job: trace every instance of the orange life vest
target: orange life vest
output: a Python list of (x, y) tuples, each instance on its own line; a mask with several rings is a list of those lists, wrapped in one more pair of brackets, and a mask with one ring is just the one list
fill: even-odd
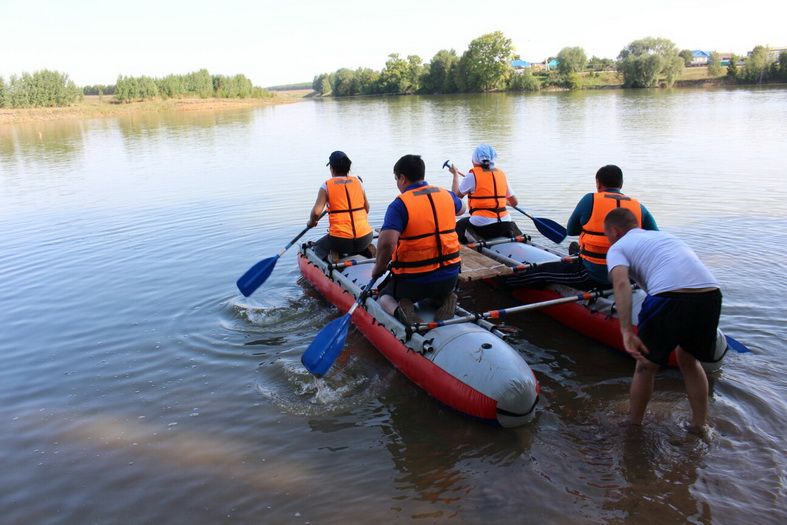
[(508, 190), (505, 174), (500, 169), (486, 170), (479, 166), (474, 166), (470, 171), (475, 175), (475, 190), (468, 194), (468, 200), (470, 215), (499, 219), (508, 215), (506, 207), (506, 197)]
[(460, 246), (455, 230), (456, 220), (456, 210), (453, 198), (447, 190), (432, 186), (422, 186), (404, 192), (397, 197), (405, 204), (408, 215), (408, 222), (400, 236), (392, 257), (392, 273), (397, 274), (417, 274), (430, 272), (446, 266), (460, 263), (461, 259), (459, 254)]
[(591, 216), (587, 222), (582, 227), (582, 231), (579, 238), (580, 248), (580, 257), (592, 263), (599, 264), (606, 264), (606, 255), (610, 247), (610, 243), (604, 232), (603, 222), (608, 213), (619, 206), (629, 209), (637, 219), (639, 228), (642, 224), (642, 218), (641, 205), (637, 200), (620, 193), (608, 192), (598, 192), (593, 194), (593, 206)]
[(325, 182), (327, 190), (329, 213), (329, 236), (352, 239), (362, 237), (372, 231), (371, 227), (368, 222), (367, 213), (364, 206), (364, 192), (361, 183), (356, 176), (342, 176), (332, 177)]

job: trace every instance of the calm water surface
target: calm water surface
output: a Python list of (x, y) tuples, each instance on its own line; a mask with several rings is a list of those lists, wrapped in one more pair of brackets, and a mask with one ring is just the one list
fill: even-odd
[[(350, 522), (685, 523), (785, 523), (786, 414), (787, 264), (781, 250), (787, 243), (787, 90), (758, 90), (413, 97), (312, 101), (233, 113), (159, 114), (116, 119), (35, 123), (0, 127), (0, 396), (0, 523), (345, 523)], [(233, 282), (254, 262), (273, 255), (304, 226), (332, 149), (346, 150), (367, 186), (374, 224), (380, 226), (385, 206), (397, 194), (390, 168), (403, 153), (423, 154), (430, 182), (449, 185), (450, 177), (439, 169), (446, 158), (467, 169), (475, 144), (494, 143), (521, 203), (533, 213), (564, 222), (602, 164), (616, 163), (624, 169), (626, 191), (645, 202), (661, 226), (688, 241), (724, 285), (723, 329), (751, 347), (753, 354), (731, 354), (713, 381), (708, 442), (686, 435), (689, 410), (679, 375), (671, 371), (660, 376), (645, 427), (635, 432), (624, 427), (632, 360), (567, 331), (539, 313), (515, 317), (513, 343), (538, 374), (543, 397), (533, 424), (511, 431), (484, 426), (441, 407), (394, 370), (358, 333), (352, 332), (343, 358), (324, 381), (313, 380), (300, 366), (300, 353), (337, 311), (299, 279), (293, 252), (283, 257), (267, 284), (248, 300), (238, 295)], [(478, 309), (511, 304), (507, 296), (466, 291), (464, 305)], [(519, 225), (537, 237), (526, 218)]]

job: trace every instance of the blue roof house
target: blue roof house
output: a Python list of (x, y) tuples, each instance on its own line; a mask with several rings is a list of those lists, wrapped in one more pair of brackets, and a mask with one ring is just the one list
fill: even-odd
[(516, 60), (512, 60), (511, 62), (511, 66), (515, 69), (524, 69), (529, 68), (531, 67), (531, 63), (524, 60), (518, 59)]
[(705, 51), (699, 50), (692, 50), (692, 55), (691, 66), (700, 66), (707, 65), (710, 60), (710, 53)]

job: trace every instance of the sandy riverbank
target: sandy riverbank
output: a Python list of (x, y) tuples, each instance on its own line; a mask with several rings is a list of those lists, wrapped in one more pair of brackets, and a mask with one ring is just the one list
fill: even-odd
[(85, 96), (82, 101), (67, 107), (45, 108), (22, 108), (18, 109), (4, 108), (0, 109), (0, 124), (35, 121), (44, 121), (74, 118), (94, 118), (109, 117), (144, 112), (195, 111), (220, 111), (299, 102), (312, 90), (277, 91), (272, 98), (256, 99), (191, 98), (175, 99), (159, 99), (125, 104), (115, 102), (113, 96)]

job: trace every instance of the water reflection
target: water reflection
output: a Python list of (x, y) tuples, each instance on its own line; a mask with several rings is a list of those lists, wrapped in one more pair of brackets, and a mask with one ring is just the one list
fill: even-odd
[(3, 174), (7, 175), (13, 167), (20, 168), (24, 166), (42, 163), (63, 168), (70, 167), (78, 158), (84, 150), (85, 134), (92, 125), (87, 121), (76, 119), (67, 119), (60, 121), (39, 121), (9, 126), (0, 126), (0, 163), (4, 162), (8, 164), (9, 171), (3, 170)]

